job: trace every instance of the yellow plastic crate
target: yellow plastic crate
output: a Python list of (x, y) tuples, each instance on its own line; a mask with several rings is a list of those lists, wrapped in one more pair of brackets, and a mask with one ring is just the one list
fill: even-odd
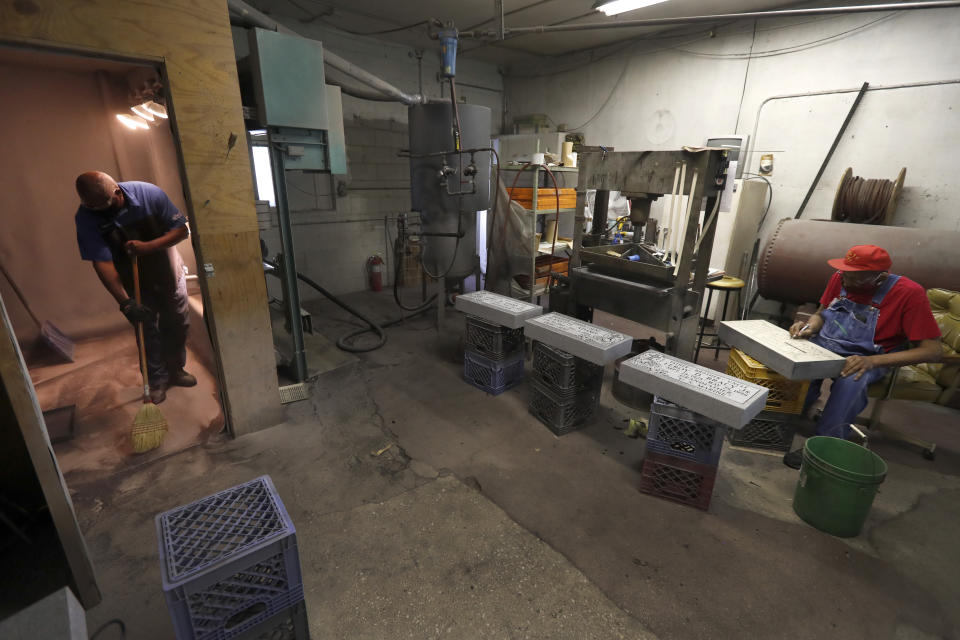
[(765, 410), (769, 411), (792, 414), (798, 414), (802, 412), (805, 400), (808, 392), (810, 381), (793, 381), (771, 370), (761, 363), (736, 348), (731, 348), (726, 374), (745, 380), (769, 389)]

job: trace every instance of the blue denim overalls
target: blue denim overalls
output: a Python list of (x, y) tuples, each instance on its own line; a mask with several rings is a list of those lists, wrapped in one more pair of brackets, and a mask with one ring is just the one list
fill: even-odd
[[(875, 293), (869, 305), (856, 303), (847, 298), (845, 289), (841, 288), (840, 295), (821, 313), (824, 323), (819, 333), (809, 340), (841, 356), (861, 355), (866, 356), (880, 354), (884, 350), (874, 342), (881, 302), (901, 276), (890, 274)], [(818, 423), (816, 435), (846, 438), (850, 432), (849, 425), (867, 405), (867, 388), (874, 382), (883, 378), (888, 372), (887, 368), (878, 367), (863, 373), (859, 380), (855, 380), (853, 375), (835, 378), (830, 389), (830, 395)], [(823, 380), (813, 380), (805, 404), (805, 409), (819, 398)]]

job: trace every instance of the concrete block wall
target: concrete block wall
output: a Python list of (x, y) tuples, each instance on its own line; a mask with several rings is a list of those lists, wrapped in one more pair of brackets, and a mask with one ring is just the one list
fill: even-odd
[[(417, 215), (410, 212), (409, 160), (398, 155), (407, 145), (407, 124), (392, 119), (370, 120), (355, 116), (344, 122), (347, 148), (348, 174), (343, 176), (314, 172), (287, 172), (287, 189), (294, 235), (296, 269), (335, 294), (359, 291), (369, 287), (365, 260), (377, 252), (386, 261), (385, 286), (392, 286), (394, 265), (393, 248), (398, 213), (408, 213), (408, 219), (415, 220)], [(280, 251), (279, 229), (274, 226), (261, 232), (271, 256)], [(321, 296), (314, 289), (301, 284), (301, 297), (304, 302)], [(273, 297), (280, 297), (280, 282), (270, 277), (267, 287)]]
[[(399, 103), (361, 100), (344, 94), (342, 100), (348, 167), (348, 176), (288, 172), (288, 193), (291, 207), (298, 269), (334, 293), (347, 293), (368, 288), (364, 264), (372, 253), (381, 253), (387, 262), (386, 284), (392, 284), (393, 259), (392, 249), (397, 213), (408, 212), (410, 221), (416, 221), (416, 214), (410, 214), (409, 163), (396, 153), (407, 146), (407, 107)], [(438, 74), (441, 68), (438, 43), (424, 39), (422, 51), (392, 42), (357, 36), (324, 26), (321, 22), (304, 22), (303, 12), (294, 5), (277, 4), (270, 16), (301, 35), (321, 41), (324, 47), (409, 92), (421, 92), (433, 98), (450, 97)], [(503, 105), (503, 83), (498, 66), (463, 56), (458, 62), (458, 80), (465, 82), (457, 97), (466, 102), (486, 106), (492, 109), (492, 134), (499, 130)], [(238, 61), (250, 54), (245, 30), (234, 26), (234, 45)], [(273, 255), (281, 249), (276, 228), (261, 232)], [(271, 277), (268, 284), (271, 295), (278, 296), (280, 282)], [(301, 285), (301, 295), (306, 301), (316, 296), (315, 292)], [(390, 238), (385, 233), (384, 217)]]

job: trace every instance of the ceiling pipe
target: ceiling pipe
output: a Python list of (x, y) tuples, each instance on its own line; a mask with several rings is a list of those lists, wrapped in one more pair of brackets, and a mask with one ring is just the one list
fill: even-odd
[[(376, 92), (371, 92), (350, 88), (344, 89), (345, 94), (366, 99), (379, 100), (381, 95), (390, 101), (396, 101), (408, 105), (424, 104), (429, 100), (422, 94), (409, 94), (380, 78), (366, 71), (325, 48), (323, 54), (325, 64), (372, 88)], [(242, 0), (226, 0), (231, 13), (241, 20), (244, 24), (299, 37), (305, 37), (282, 25)]]
[[(891, 3), (837, 7), (824, 7), (725, 14), (599, 22), (576, 24), (546, 25), (522, 27), (507, 27), (502, 30), (507, 36), (587, 30), (613, 29), (683, 24), (690, 23), (801, 17), (837, 14), (948, 8), (960, 6), (960, 0), (937, 0), (902, 3)], [(464, 31), (459, 34), (461, 38), (473, 38), (496, 37), (500, 35), (495, 31)]]

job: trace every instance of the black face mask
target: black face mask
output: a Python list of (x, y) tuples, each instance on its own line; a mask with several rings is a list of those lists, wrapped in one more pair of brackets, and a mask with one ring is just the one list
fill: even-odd
[(877, 276), (874, 280), (868, 281), (864, 283), (859, 283), (853, 286), (844, 285), (844, 287), (848, 292), (856, 294), (871, 294), (875, 292), (887, 277), (883, 274)]
[(100, 216), (107, 219), (111, 219), (117, 216), (124, 207), (114, 202), (110, 207), (103, 209), (95, 210), (95, 213)]

